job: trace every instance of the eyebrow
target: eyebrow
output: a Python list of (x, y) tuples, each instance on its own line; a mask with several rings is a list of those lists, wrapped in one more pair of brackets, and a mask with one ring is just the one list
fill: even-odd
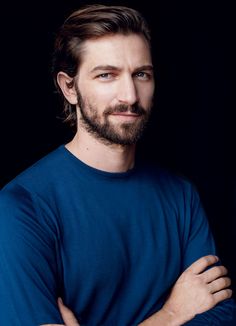
[(146, 70), (150, 71), (154, 71), (152, 70), (154, 69), (152, 65), (144, 65), (142, 66), (141, 66), (137, 68), (136, 68), (134, 72), (141, 71), (148, 71)]
[(92, 72), (100, 70), (104, 71), (115, 70), (121, 70), (120, 68), (115, 66), (109, 65), (100, 65), (95, 67), (89, 72), (93, 73)]
[[(100, 65), (95, 67), (89, 72), (92, 73), (96, 71), (110, 71), (112, 70), (121, 71), (122, 69), (116, 66), (108, 65)], [(137, 67), (134, 72), (140, 71), (142, 70), (146, 70), (153, 71), (153, 66), (151, 65), (142, 65), (144, 66)]]

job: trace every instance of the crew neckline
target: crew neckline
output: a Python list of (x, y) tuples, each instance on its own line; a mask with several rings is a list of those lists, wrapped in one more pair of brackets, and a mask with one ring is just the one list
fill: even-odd
[(136, 169), (136, 163), (133, 168), (128, 170), (129, 171), (121, 172), (110, 172), (102, 170), (100, 170), (89, 165), (84, 162), (74, 155), (71, 151), (67, 149), (65, 143), (58, 148), (60, 149), (71, 159), (78, 165), (85, 170), (90, 173), (92, 173), (98, 175), (99, 175), (110, 178), (125, 178), (128, 176), (132, 175)]

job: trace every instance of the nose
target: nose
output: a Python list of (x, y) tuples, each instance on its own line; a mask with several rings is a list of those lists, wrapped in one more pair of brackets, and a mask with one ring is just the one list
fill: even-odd
[(119, 89), (118, 94), (118, 98), (119, 102), (123, 104), (132, 105), (136, 103), (138, 101), (137, 90), (133, 79), (132, 76), (127, 76), (121, 80), (120, 81)]

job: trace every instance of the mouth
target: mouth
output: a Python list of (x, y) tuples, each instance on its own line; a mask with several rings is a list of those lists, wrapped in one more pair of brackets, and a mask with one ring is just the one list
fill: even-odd
[(141, 117), (141, 115), (139, 114), (129, 113), (119, 112), (115, 112), (117, 113), (112, 113), (111, 116), (121, 120), (124, 121), (122, 120), (129, 121), (133, 121)]

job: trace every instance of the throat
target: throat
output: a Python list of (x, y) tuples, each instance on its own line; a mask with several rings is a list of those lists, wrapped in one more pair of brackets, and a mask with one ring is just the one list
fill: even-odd
[(87, 165), (102, 171), (109, 172), (119, 173), (120, 172), (126, 172), (134, 167), (135, 157), (135, 145), (119, 145), (113, 144), (107, 145), (94, 138), (90, 135), (86, 135), (82, 132), (78, 133), (78, 131), (72, 141), (67, 144), (66, 147), (72, 154)]

